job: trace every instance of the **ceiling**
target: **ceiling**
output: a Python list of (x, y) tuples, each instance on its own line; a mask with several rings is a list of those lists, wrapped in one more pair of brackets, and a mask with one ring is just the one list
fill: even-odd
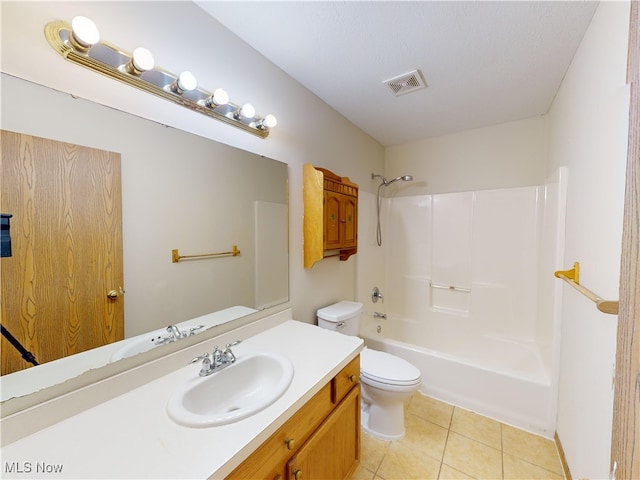
[[(512, 1), (421, 1), (415, 2), (393, 1), (285, 1), (281, 2), (261, 1), (194, 1), (205, 11), (344, 116), (386, 147), (451, 133), (540, 115), (547, 112), (595, 10), (598, 2)], [(419, 69), (428, 88), (397, 96), (383, 81)]]

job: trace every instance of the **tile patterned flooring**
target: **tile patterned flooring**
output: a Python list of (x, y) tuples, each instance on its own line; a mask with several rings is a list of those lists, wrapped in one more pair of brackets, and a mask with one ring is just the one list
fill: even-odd
[(546, 479), (550, 480), (565, 479), (554, 441), (509, 426), (488, 418), (417, 393), (405, 403), (406, 437), (397, 441), (383, 441), (362, 432), (361, 441), (361, 462), (351, 480), (468, 479)]

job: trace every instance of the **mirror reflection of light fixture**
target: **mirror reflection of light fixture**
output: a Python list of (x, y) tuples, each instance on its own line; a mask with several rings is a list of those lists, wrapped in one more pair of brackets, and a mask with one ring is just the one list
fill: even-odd
[(153, 69), (155, 65), (154, 58), (150, 51), (142, 47), (138, 47), (134, 50), (130, 60), (125, 67), (127, 72), (133, 75), (139, 76), (145, 72)]
[(83, 16), (77, 16), (72, 19), (70, 41), (75, 48), (82, 52), (86, 52), (94, 45), (100, 41), (100, 34), (94, 22), (88, 18)]
[(211, 92), (200, 87), (192, 73), (184, 70), (179, 76), (156, 66), (153, 56), (149, 50), (139, 47), (130, 53), (106, 41), (101, 41), (99, 32), (94, 22), (85, 17), (78, 16), (73, 18), (71, 25), (63, 21), (50, 22), (45, 27), (45, 36), (52, 47), (67, 60), (178, 104), (263, 138), (267, 137), (277, 122), (273, 115), (257, 116), (255, 109), (251, 104), (240, 105), (230, 102), (228, 94), (221, 88)]

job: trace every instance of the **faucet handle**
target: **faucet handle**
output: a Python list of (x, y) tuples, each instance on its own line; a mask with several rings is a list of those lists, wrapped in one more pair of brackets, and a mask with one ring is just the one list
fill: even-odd
[(236, 361), (236, 357), (231, 349), (232, 346), (235, 346), (242, 342), (240, 341), (242, 340), (237, 340), (233, 342), (226, 345), (224, 350), (222, 354), (224, 358), (227, 363), (233, 363)]
[(372, 291), (371, 296), (372, 302), (375, 303), (379, 300), (382, 300), (383, 304), (384, 302), (384, 298), (382, 294), (377, 286), (375, 286)]
[(200, 361), (204, 361), (209, 360), (210, 362), (210, 358), (208, 353), (205, 353), (193, 359), (187, 363), (190, 364), (196, 363)]

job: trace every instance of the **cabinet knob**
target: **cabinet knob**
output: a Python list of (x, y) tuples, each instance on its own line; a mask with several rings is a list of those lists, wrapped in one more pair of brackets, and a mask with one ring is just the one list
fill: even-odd
[(292, 450), (295, 445), (295, 440), (292, 438), (288, 438), (285, 440), (285, 444), (286, 444), (288, 450)]
[(355, 375), (352, 374), (348, 376), (348, 380), (352, 383), (354, 383), (356, 379)]
[(296, 470), (294, 470), (293, 475), (294, 480), (301, 480), (302, 478), (302, 470), (298, 469)]

